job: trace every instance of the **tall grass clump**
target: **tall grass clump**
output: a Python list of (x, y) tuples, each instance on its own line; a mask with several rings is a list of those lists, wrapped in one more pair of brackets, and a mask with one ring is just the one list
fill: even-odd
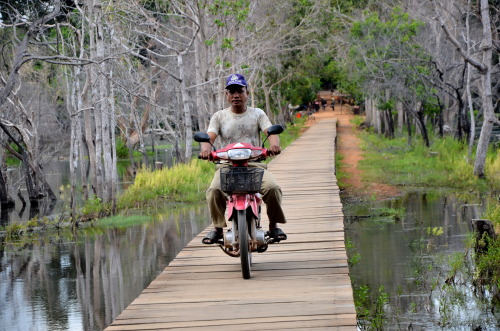
[(165, 168), (161, 170), (154, 170), (142, 169), (138, 172), (133, 185), (129, 187), (125, 193), (119, 198), (118, 205), (119, 209), (143, 206), (148, 204), (148, 202), (160, 199), (167, 201), (180, 202), (190, 202), (201, 201), (205, 195), (205, 191), (209, 184), (213, 176), (215, 169), (214, 165), (210, 162), (192, 159), (188, 164), (178, 164), (170, 168)]
[(492, 152), (488, 154), (486, 168), (486, 175), (489, 180), (493, 182), (500, 183), (500, 149), (492, 149)]

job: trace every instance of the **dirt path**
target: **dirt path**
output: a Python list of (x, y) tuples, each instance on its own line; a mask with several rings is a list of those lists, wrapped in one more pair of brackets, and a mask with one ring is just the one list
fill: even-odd
[(354, 199), (363, 199), (373, 197), (380, 199), (386, 199), (401, 194), (397, 188), (385, 184), (369, 182), (362, 181), (362, 174), (358, 166), (359, 161), (363, 159), (363, 153), (360, 147), (360, 140), (356, 134), (357, 128), (350, 122), (354, 117), (350, 105), (342, 105), (342, 111), (337, 103), (333, 112), (331, 107), (326, 107), (325, 111), (320, 111), (314, 114), (313, 119), (309, 119), (307, 125), (314, 125), (314, 121), (319, 121), (324, 118), (336, 118), (338, 122), (337, 129), (337, 153), (342, 156), (342, 162), (344, 170), (347, 174), (347, 178), (343, 178), (341, 181), (347, 185), (342, 194), (349, 198)]

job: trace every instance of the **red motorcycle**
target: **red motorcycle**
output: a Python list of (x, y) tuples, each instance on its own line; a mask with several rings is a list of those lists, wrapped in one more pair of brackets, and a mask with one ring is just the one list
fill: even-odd
[[(232, 228), (225, 232), (223, 241), (219, 242), (219, 247), (228, 255), (232, 257), (240, 257), (243, 279), (249, 279), (251, 272), (251, 252), (257, 252), (261, 253), (266, 251), (269, 244), (280, 241), (271, 237), (261, 227), (260, 218), (262, 200), (259, 192), (261, 187), (264, 169), (256, 167), (248, 167), (249, 162), (265, 160), (269, 155), (269, 151), (263, 146), (269, 136), (282, 133), (284, 129), (281, 125), (273, 125), (267, 129), (267, 136), (260, 148), (247, 143), (234, 143), (216, 151), (214, 145), (210, 160), (218, 163), (222, 160), (229, 161), (230, 166), (221, 168), (221, 190), (227, 194), (227, 205), (226, 214), (227, 220), (232, 222)], [(194, 141), (200, 142), (211, 143), (209, 135), (203, 132), (199, 132), (194, 135)]]

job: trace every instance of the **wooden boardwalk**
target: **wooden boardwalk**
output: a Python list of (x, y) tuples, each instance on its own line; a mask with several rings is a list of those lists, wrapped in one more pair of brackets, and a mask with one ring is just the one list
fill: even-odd
[[(242, 279), (239, 259), (227, 256), (217, 247), (200, 244), (202, 237), (208, 232), (208, 228), (192, 241), (187, 246), (170, 264), (116, 319), (106, 330), (156, 330), (167, 329), (190, 330), (202, 329), (225, 330), (356, 330), (356, 317), (344, 243), (343, 213), (335, 176), (335, 119), (324, 119), (315, 124), (270, 163), (269, 168), (284, 191), (283, 206), (289, 222), (281, 227), (288, 234), (288, 240), (270, 246), (266, 253), (252, 253), (252, 279), (246, 280)], [(263, 227), (267, 228), (267, 215), (263, 212)]]

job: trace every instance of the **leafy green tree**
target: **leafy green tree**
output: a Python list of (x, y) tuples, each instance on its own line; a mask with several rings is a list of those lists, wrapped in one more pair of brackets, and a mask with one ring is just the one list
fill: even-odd
[[(382, 19), (377, 12), (365, 12), (365, 18), (353, 23), (350, 32), (350, 38), (351, 46), (347, 65), (344, 71), (352, 74), (355, 79), (359, 81), (361, 89), (366, 97), (375, 97), (379, 99), (396, 98), (405, 105), (406, 114), (415, 120), (428, 147), (430, 144), (427, 132), (425, 117), (428, 108), (421, 106), (436, 96), (432, 92), (432, 86), (428, 83), (433, 72), (430, 67), (430, 57), (418, 43), (416, 39), (423, 26), (423, 22), (413, 19), (399, 8), (395, 8), (387, 19)], [(353, 86), (351, 81), (347, 86)]]

